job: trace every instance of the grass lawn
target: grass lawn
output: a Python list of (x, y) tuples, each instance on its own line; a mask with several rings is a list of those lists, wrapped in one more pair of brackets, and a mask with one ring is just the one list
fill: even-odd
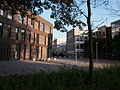
[(39, 73), (34, 75), (20, 76), (13, 76), (4, 78), (0, 78), (0, 90), (120, 90), (120, 67), (117, 66), (117, 67), (106, 68), (101, 70), (98, 70), (94, 71), (94, 83), (92, 83), (88, 82), (89, 77), (88, 76), (88, 71), (86, 70), (82, 70), (75, 68), (68, 70), (63, 68), (61, 69), (57, 72), (48, 73), (42, 72)]

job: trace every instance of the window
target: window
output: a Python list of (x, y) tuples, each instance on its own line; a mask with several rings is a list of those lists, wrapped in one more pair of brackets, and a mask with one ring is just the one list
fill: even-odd
[(30, 17), (26, 16), (26, 25), (28, 25), (28, 18)]
[(0, 15), (3, 15), (3, 10), (0, 10)]
[(44, 32), (45, 26), (44, 22), (43, 24), (42, 22), (42, 32)]
[(36, 39), (36, 34), (34, 32), (34, 42), (33, 40), (34, 44)]
[(30, 44), (30, 59), (32, 59), (32, 46)]
[(19, 15), (19, 23), (23, 24), (21, 23), (23, 23), (23, 19), (21, 15)]
[(79, 49), (79, 44), (76, 44), (76, 49)]
[(82, 43), (81, 45), (80, 43), (80, 49), (83, 49), (84, 48)]
[(34, 28), (34, 21), (35, 20), (31, 19), (31, 27)]
[(39, 34), (37, 34), (36, 39), (36, 43), (39, 44)]
[(38, 60), (39, 56), (39, 47), (37, 45), (36, 50), (36, 57)]
[(16, 44), (16, 48), (15, 55), (15, 59), (20, 59), (20, 44)]
[(28, 31), (29, 38), (29, 42), (31, 42), (31, 32)]
[(3, 33), (3, 23), (0, 22), (0, 37), (2, 37)]
[(40, 21), (38, 21), (38, 30), (40, 30)]
[(16, 28), (16, 40), (19, 40), (19, 28)]
[(24, 41), (25, 41), (25, 30), (22, 29), (21, 32), (21, 40)]
[(8, 13), (7, 18), (12, 20), (13, 17), (12, 16), (10, 13)]
[(11, 37), (11, 25), (8, 25), (8, 33), (7, 33), (9, 40)]
[(26, 59), (26, 45), (24, 45), (24, 59)]

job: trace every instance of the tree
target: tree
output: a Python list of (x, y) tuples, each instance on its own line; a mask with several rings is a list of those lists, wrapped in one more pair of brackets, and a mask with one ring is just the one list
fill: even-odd
[[(27, 0), (16, 0), (18, 1), (12, 0), (2, 0), (1, 2), (0, 0), (1, 5), (1, 9), (13, 12), (14, 13), (12, 14), (17, 13), (13, 11), (19, 11), (23, 16), (28, 13), (27, 12), (25, 12), (29, 10), (33, 12), (33, 14), (41, 13), (43, 11), (43, 7), (45, 9), (49, 9), (49, 7), (52, 11), (51, 16), (52, 19), (53, 17), (56, 21), (55, 22), (55, 28), (61, 31), (67, 31), (67, 29), (65, 27), (69, 25), (72, 25), (73, 27), (78, 26), (81, 28), (87, 25), (88, 27), (89, 35), (89, 76), (90, 80), (93, 80), (93, 59), (92, 42), (92, 35), (91, 18), (91, 12), (92, 14), (91, 6), (91, 4), (94, 8), (108, 3), (108, 0)], [(87, 12), (84, 12), (86, 11), (81, 9), (81, 7), (84, 5), (88, 6), (87, 7)], [(82, 19), (83, 17), (87, 19), (86, 20), (84, 23)]]
[(117, 35), (115, 35), (112, 41), (112, 51), (113, 59), (117, 59), (116, 60), (120, 58), (120, 33)]

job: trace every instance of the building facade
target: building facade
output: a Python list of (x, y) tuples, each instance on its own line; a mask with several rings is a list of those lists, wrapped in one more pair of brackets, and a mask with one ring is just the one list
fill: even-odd
[(52, 52), (59, 55), (60, 56), (61, 55), (62, 56), (66, 56), (66, 39), (64, 38), (55, 38), (53, 41), (53, 43)]
[(119, 33), (120, 33), (120, 20), (117, 20), (111, 23), (112, 34), (112, 38)]
[(76, 27), (75, 28), (67, 32), (67, 45), (66, 50), (67, 56), (73, 58), (77, 57), (78, 58), (82, 58), (84, 55), (84, 44), (85, 40), (89, 39), (88, 38), (88, 35), (87, 30), (83, 29), (78, 29), (80, 28)]
[(51, 23), (39, 16), (35, 16), (36, 19), (35, 20), (27, 16), (26, 16), (22, 18), (21, 15), (18, 14), (14, 15), (13, 16), (8, 13), (3, 11), (4, 10), (0, 10), (0, 60), (25, 60), (42, 59), (47, 59), (47, 57), (50, 57), (50, 52), (52, 48), (52, 31), (53, 25)]

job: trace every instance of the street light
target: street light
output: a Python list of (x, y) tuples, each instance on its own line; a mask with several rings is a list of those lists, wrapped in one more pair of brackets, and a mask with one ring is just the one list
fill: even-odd
[(77, 65), (77, 47), (76, 49), (77, 45), (76, 40), (75, 38), (75, 58), (76, 62), (75, 65)]
[(96, 60), (98, 60), (98, 42), (96, 42)]

